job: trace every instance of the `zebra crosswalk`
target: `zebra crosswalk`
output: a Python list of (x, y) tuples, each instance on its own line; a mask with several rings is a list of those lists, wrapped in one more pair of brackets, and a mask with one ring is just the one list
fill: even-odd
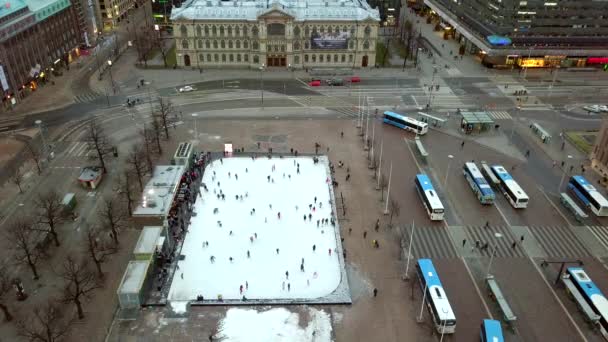
[[(517, 241), (511, 230), (508, 226), (493, 226), (489, 227), (481, 226), (467, 226), (465, 229), (468, 239), (468, 244), (473, 250), (477, 250), (480, 255), (489, 257), (494, 249), (496, 250), (495, 257), (525, 257), (525, 252), (517, 243), (513, 246), (513, 242)], [(497, 237), (496, 233), (500, 233), (499, 237)]]
[(572, 228), (565, 226), (530, 226), (529, 229), (532, 234), (539, 244), (544, 250), (547, 256), (555, 258), (576, 258), (590, 255), (589, 251), (573, 232), (571, 230)]
[(77, 103), (90, 103), (95, 101), (99, 99), (105, 95), (96, 92), (94, 91), (88, 91), (86, 92), (78, 95), (74, 97), (74, 101)]
[(487, 114), (492, 118), (496, 120), (510, 120), (513, 118), (512, 117), (508, 112), (504, 111), (486, 111)]
[(69, 157), (73, 158), (78, 157), (85, 157), (88, 155), (89, 149), (88, 143), (85, 141), (72, 141), (74, 142), (69, 142), (68, 146), (67, 146), (62, 154), (65, 157)]
[(594, 237), (601, 243), (601, 245), (608, 249), (608, 227), (602, 226), (587, 226), (588, 229), (592, 232)]
[[(429, 227), (416, 227), (413, 235), (412, 248), (412, 256), (415, 258), (453, 258), (457, 257), (457, 253), (450, 239), (448, 231), (442, 226), (433, 226)], [(404, 241), (404, 253), (407, 253), (409, 241), (409, 237), (411, 233), (411, 227), (404, 228), (404, 235), (408, 241)]]

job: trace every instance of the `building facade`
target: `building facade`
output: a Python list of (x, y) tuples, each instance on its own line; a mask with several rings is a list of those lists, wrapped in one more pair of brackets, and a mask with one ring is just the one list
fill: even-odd
[(522, 67), (573, 67), (594, 64), (608, 63), (608, 46), (608, 6), (605, 1), (583, 0), (574, 1), (498, 0), (418, 0), (424, 3), (425, 9), (438, 19), (438, 28), (459, 40), (467, 53), (480, 53), (488, 65), (516, 65)]
[(252, 1), (219, 1), (191, 0), (184, 3), (181, 8), (173, 8), (171, 16), (176, 46), (177, 62), (178, 66), (199, 68), (210, 67), (238, 67), (257, 68), (262, 67), (311, 68), (326, 67), (357, 68), (374, 66), (379, 23), (380, 19), (378, 9), (373, 9), (363, 0), (335, 0), (326, 2), (304, 1), (283, 1), (269, 2), (260, 0)]
[(9, 105), (26, 96), (28, 92), (36, 90), (38, 86), (49, 78), (53, 72), (57, 73), (79, 54), (78, 47), (82, 40), (78, 19), (78, 13), (74, 6), (67, 0), (35, 1), (10, 0), (10, 6), (4, 6), (0, 11), (0, 88), (2, 92), (4, 105)]
[(143, 0), (139, 2), (135, 0), (96, 0), (98, 6), (97, 10), (101, 17), (101, 21), (103, 26), (103, 31), (110, 31), (120, 24), (121, 21), (126, 19), (130, 10), (137, 7), (144, 2)]

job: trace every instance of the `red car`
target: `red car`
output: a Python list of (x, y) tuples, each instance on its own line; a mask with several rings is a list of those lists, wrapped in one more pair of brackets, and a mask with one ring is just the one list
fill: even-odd
[(317, 80), (314, 80), (308, 83), (308, 85), (312, 87), (316, 87), (321, 86), (321, 81)]
[(350, 82), (353, 83), (357, 83), (361, 82), (361, 78), (357, 76), (353, 76), (350, 78)]

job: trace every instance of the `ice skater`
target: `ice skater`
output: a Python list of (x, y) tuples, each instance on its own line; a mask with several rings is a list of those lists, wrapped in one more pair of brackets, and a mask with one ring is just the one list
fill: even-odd
[(231, 172), (228, 172), (228, 176), (230, 179), (231, 175)]
[(320, 221), (321, 220), (317, 220), (317, 229), (319, 227)]
[(229, 234), (231, 237), (233, 235), (233, 231), (230, 231)]
[(315, 205), (317, 201), (317, 197), (315, 195), (314, 200)]
[(213, 263), (215, 262), (215, 258), (212, 254), (212, 256), (210, 256), (210, 262)]
[(301, 264), (300, 267), (301, 272), (305, 272), (304, 265), (305, 264)]
[(276, 252), (278, 256), (279, 253), (279, 248), (276, 248)]
[(313, 245), (312, 248), (313, 252), (317, 251), (316, 250), (316, 245)]
[(312, 219), (312, 214), (309, 213), (308, 217), (310, 222)]
[(281, 214), (279, 211), (277, 214), (278, 219), (280, 220), (281, 218)]
[(282, 284), (282, 289), (284, 292), (285, 288), (285, 281), (283, 281)]
[(235, 173), (235, 180), (239, 181), (238, 180), (238, 174)]
[(250, 252), (251, 251), (247, 250), (247, 258), (250, 258)]
[(232, 264), (234, 259), (231, 257), (229, 257), (230, 264), (231, 262)]
[(267, 176), (267, 181), (270, 182), (270, 175)]
[(254, 241), (254, 240), (253, 236), (250, 236), (250, 242), (253, 243)]
[(303, 220), (306, 221), (306, 215), (303, 215)]
[(248, 290), (248, 283), (246, 280), (245, 285), (245, 289)]
[(330, 257), (332, 254), (332, 249), (330, 248), (328, 249), (329, 255)]
[(255, 240), (256, 239), (258, 238), (257, 233), (254, 233)]
[(243, 285), (240, 285), (239, 290), (240, 290), (240, 294), (243, 294), (243, 287), (244, 289)]
[(290, 290), (290, 283), (287, 284), (288, 290), (289, 292)]
[(286, 278), (287, 279), (289, 279), (289, 272), (287, 271), (285, 272)]
[(217, 225), (221, 228), (222, 227), (222, 223), (219, 219), (217, 222)]

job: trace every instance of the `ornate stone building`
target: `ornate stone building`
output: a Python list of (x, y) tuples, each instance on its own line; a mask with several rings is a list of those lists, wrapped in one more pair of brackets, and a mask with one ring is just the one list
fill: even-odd
[(173, 9), (171, 17), (173, 24), (178, 66), (198, 68), (215, 67), (237, 67), (241, 68), (278, 67), (304, 68), (325, 67), (357, 68), (374, 66), (376, 45), (379, 22), (379, 13), (377, 9), (373, 9), (363, 0), (332, 0), (326, 1), (306, 0), (257, 0), (249, 1), (241, 0), (225, 1), (191, 0), (183, 3), (182, 7)]

